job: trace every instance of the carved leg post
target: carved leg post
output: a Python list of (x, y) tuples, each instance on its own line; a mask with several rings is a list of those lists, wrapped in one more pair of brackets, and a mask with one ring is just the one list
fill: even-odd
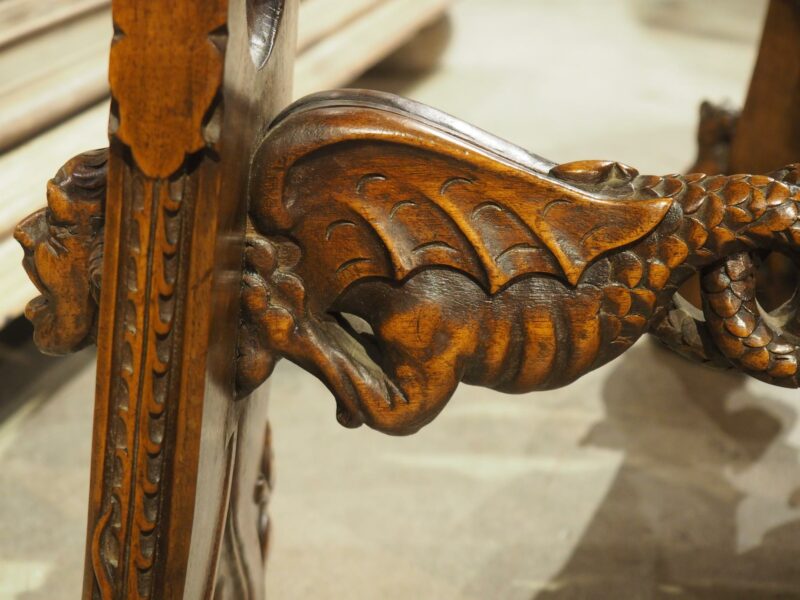
[(68, 352), (97, 337), (98, 366), (84, 599), (262, 598), (263, 594), (264, 503), (268, 497), (268, 471), (264, 462), (266, 412), (265, 397), (236, 398), (234, 377), (249, 160), (270, 119), (289, 101), (297, 8), (293, 0), (175, 0), (114, 0), (110, 77), (113, 100), (110, 124), (110, 150), (76, 157), (50, 184), (47, 209), (22, 222), (16, 235), (26, 250), (25, 266), (43, 293), (26, 311), (36, 326), (36, 340), (45, 351)]
[(233, 374), (248, 156), (271, 116), (289, 100), (296, 13), (295, 2), (226, 0), (162, 2), (114, 0), (114, 19), (117, 32), (111, 53), (112, 111), (103, 296), (100, 304), (98, 382), (86, 597), (121, 598), (202, 598), (210, 595), (221, 546), (228, 580), (216, 595), (220, 598), (258, 598), (263, 596), (262, 560), (254, 495), (261, 464), (265, 413), (262, 399), (233, 401)]
[[(800, 349), (795, 328), (797, 299), (769, 318), (755, 300), (754, 253), (777, 250), (797, 259), (800, 252), (800, 166), (794, 165), (768, 175), (641, 175), (631, 167), (608, 161), (580, 161), (557, 165), (440, 112), (393, 95), (351, 90), (318, 94), (299, 101), (266, 125), (288, 95), (296, 3), (264, 0), (224, 2), (115, 0), (111, 75), (113, 102), (110, 151), (86, 154), (68, 163), (48, 188), (48, 209), (23, 221), (17, 234), (26, 251), (25, 266), (45, 296), (28, 306), (40, 347), (55, 352), (71, 351), (98, 336), (98, 383), (84, 598), (257, 599), (263, 596), (262, 566), (268, 528), (265, 511), (271, 480), (265, 403), (249, 394), (269, 376), (277, 360), (287, 357), (321, 379), (336, 397), (338, 421), (349, 428), (365, 424), (390, 434), (411, 434), (436, 417), (461, 381), (516, 394), (564, 386), (621, 355), (645, 332), (690, 334), (673, 341), (698, 359), (724, 364), (776, 385), (800, 387)], [(679, 286), (695, 273), (702, 275), (703, 324), (688, 316), (666, 332), (661, 329)]]

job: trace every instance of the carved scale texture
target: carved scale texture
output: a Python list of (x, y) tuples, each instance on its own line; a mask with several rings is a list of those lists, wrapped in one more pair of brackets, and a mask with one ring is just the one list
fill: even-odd
[[(630, 325), (630, 315), (643, 326), (651, 320), (665, 310), (680, 285), (692, 272), (712, 264), (733, 253), (754, 248), (772, 248), (789, 251), (800, 242), (796, 187), (764, 176), (690, 176), (638, 177), (631, 183), (631, 194), (647, 197), (668, 197), (674, 200), (672, 208), (660, 226), (643, 241), (620, 253), (609, 258), (614, 275), (603, 289), (604, 301), (600, 318), (611, 322), (612, 329), (616, 329), (615, 317)], [(611, 344), (621, 343), (624, 349), (632, 340), (624, 333)], [(722, 337), (713, 336), (723, 356), (731, 357), (719, 343)], [(706, 306), (720, 306), (715, 299)], [(640, 333), (642, 329), (637, 326), (635, 332)], [(717, 362), (719, 357), (710, 357)]]
[(794, 388), (800, 385), (798, 374), (798, 348), (795, 342), (767, 324), (757, 304), (755, 293), (756, 270), (751, 257), (743, 253), (708, 271), (702, 279), (702, 285), (706, 322), (713, 340), (727, 358), (738, 368), (757, 378), (770, 383)]
[[(486, 324), (477, 337), (480, 343), (464, 351), (464, 381), (512, 392), (539, 390), (563, 386), (621, 354), (647, 330), (651, 323), (667, 307), (681, 283), (693, 273), (731, 253), (754, 247), (778, 247), (796, 244), (797, 230), (796, 188), (765, 177), (710, 177), (692, 175), (663, 177), (639, 176), (628, 182), (605, 182), (600, 186), (586, 186), (587, 191), (599, 191), (623, 199), (668, 199), (671, 207), (659, 225), (640, 241), (593, 261), (575, 287), (557, 278), (543, 278), (530, 274), (494, 294), (486, 290), (493, 315), (514, 315), (510, 322), (480, 314), (473, 320), (479, 328)], [(508, 338), (499, 361), (485, 350), (501, 345)], [(462, 307), (466, 324), (470, 312)]]

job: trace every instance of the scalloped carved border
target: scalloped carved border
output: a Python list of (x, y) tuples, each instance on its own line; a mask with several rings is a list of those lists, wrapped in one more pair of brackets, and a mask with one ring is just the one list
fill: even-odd
[(110, 76), (113, 99), (110, 126), (111, 147), (106, 236), (107, 261), (104, 272), (97, 401), (103, 423), (95, 441), (102, 449), (102, 464), (95, 469), (91, 518), (88, 554), (93, 574), (90, 597), (100, 600), (155, 598), (163, 596), (168, 549), (170, 492), (177, 467), (171, 461), (177, 421), (186, 401), (181, 391), (186, 286), (190, 277), (190, 249), (195, 233), (195, 206), (209, 160), (214, 160), (222, 114), (221, 91), (227, 35), (227, 0), (196, 2), (142, 2), (134, 0), (113, 0), (115, 34), (111, 51)]
[[(125, 176), (131, 183), (132, 200), (129, 214), (121, 295), (124, 309), (118, 344), (120, 352), (115, 379), (110, 398), (110, 436), (106, 448), (107, 463), (102, 513), (93, 535), (92, 561), (101, 598), (111, 598), (124, 569), (136, 575), (129, 578), (137, 597), (150, 598), (153, 590), (153, 572), (157, 539), (153, 536), (161, 510), (161, 485), (164, 474), (164, 444), (166, 436), (166, 406), (174, 381), (170, 365), (175, 351), (176, 285), (180, 271), (177, 259), (179, 237), (183, 222), (183, 197), (190, 182), (184, 175), (174, 183), (148, 180), (129, 168)], [(137, 480), (136, 473), (143, 474), (143, 479)]]

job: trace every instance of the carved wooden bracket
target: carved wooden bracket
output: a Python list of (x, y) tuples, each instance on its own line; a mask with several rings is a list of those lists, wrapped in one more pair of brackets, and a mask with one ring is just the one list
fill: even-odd
[[(799, 383), (796, 338), (767, 323), (756, 302), (752, 262), (761, 250), (776, 249), (795, 256), (799, 242), (797, 170), (792, 167), (771, 176), (644, 176), (618, 163), (592, 161), (555, 165), (427, 107), (388, 95), (365, 92), (332, 92), (303, 99), (278, 118), (258, 151), (252, 169), (250, 212), (253, 228), (247, 253), (243, 308), (247, 325), (239, 383), (248, 389), (264, 379), (279, 356), (288, 358), (320, 377), (336, 396), (340, 421), (349, 426), (364, 423), (388, 433), (409, 434), (436, 417), (461, 381), (514, 393), (560, 387), (617, 357), (649, 329), (702, 360), (722, 360), (767, 382), (794, 387)], [(677, 313), (672, 301), (681, 282), (702, 270), (705, 323)], [(794, 320), (794, 303), (777, 314), (788, 324)]]
[[(793, 166), (769, 176), (645, 176), (617, 162), (587, 161), (556, 165), (425, 106), (384, 94), (346, 90), (313, 96), (296, 103), (275, 121), (255, 157), (250, 187), (250, 224), (243, 277), (238, 384), (244, 394), (264, 381), (282, 356), (317, 375), (336, 396), (339, 420), (346, 426), (368, 425), (391, 434), (410, 434), (437, 416), (461, 381), (513, 393), (562, 387), (621, 354), (649, 330), (680, 351), (701, 360), (731, 365), (770, 383), (796, 387), (799, 382), (794, 300), (767, 320), (755, 300), (754, 262), (763, 250), (778, 250), (794, 257), (800, 248), (798, 169)], [(45, 228), (41, 219), (53, 221), (68, 194), (51, 193), (48, 217), (34, 216), (21, 225), (18, 235), (26, 249), (26, 267), (47, 297), (72, 299), (74, 285), (47, 279), (60, 231)], [(71, 274), (87, 289), (97, 230), (82, 226), (98, 216), (94, 208), (61, 225), (89, 235), (67, 245)], [(71, 344), (53, 337), (60, 314), (35, 320), (39, 345), (64, 352), (88, 335), (94, 304), (87, 301), (73, 310), (84, 313)], [(704, 322), (672, 303), (680, 284), (698, 270), (703, 274)], [(95, 154), (69, 162), (65, 172), (101, 170)], [(28, 315), (36, 317), (41, 301), (35, 301)]]

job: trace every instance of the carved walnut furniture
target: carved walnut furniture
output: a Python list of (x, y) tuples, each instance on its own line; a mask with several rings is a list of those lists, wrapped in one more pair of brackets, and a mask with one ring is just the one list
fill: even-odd
[[(310, 96), (284, 110), (290, 92), (297, 3), (291, 0), (113, 1), (110, 149), (88, 152), (69, 161), (48, 185), (48, 207), (21, 222), (16, 235), (25, 250), (24, 266), (42, 294), (26, 309), (41, 350), (61, 355), (97, 341), (98, 368), (84, 599), (183, 598), (261, 598), (269, 527), (266, 511), (271, 478), (265, 398), (256, 391), (280, 358), (288, 358), (320, 378), (335, 396), (338, 420), (348, 428), (364, 424), (390, 434), (412, 434), (439, 414), (461, 381), (513, 393), (558, 388), (617, 357), (648, 331), (692, 358), (738, 369), (770, 383), (797, 387), (800, 380), (794, 301), (769, 316), (756, 303), (755, 269), (762, 254), (775, 250), (794, 258), (800, 248), (800, 190), (796, 165), (761, 175), (704, 174), (649, 176), (611, 160), (553, 163), (426, 106), (388, 94), (343, 90)], [(700, 273), (703, 320), (674, 302), (679, 285)], [(727, 144), (713, 136), (704, 158), (717, 171), (725, 171)], [(769, 19), (781, 11), (799, 9), (776, 0)]]

